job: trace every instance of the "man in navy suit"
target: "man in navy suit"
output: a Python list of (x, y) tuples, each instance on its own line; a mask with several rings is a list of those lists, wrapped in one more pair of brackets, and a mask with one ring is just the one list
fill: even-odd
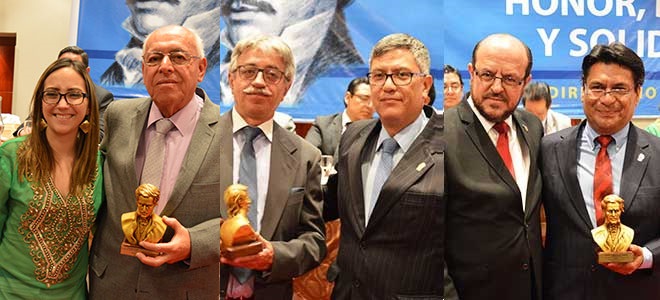
[[(582, 65), (582, 100), (586, 120), (579, 125), (558, 132), (542, 139), (543, 196), (547, 217), (547, 236), (544, 257), (544, 299), (660, 299), (660, 277), (658, 260), (660, 253), (660, 179), (660, 140), (632, 124), (631, 120), (641, 95), (645, 72), (642, 60), (630, 49), (618, 42), (607, 45), (596, 45), (584, 59)], [(634, 253), (634, 262), (597, 264), (598, 247), (590, 232), (602, 223), (604, 212), (600, 209), (602, 197), (612, 193), (618, 195), (625, 200), (625, 210), (621, 215), (621, 223), (635, 230), (633, 242), (629, 249)]]
[(371, 54), (369, 79), (373, 104), (380, 118), (354, 122), (344, 132), (339, 146), (338, 179), (337, 189), (341, 234), (337, 264), (340, 269), (333, 292), (333, 299), (442, 299), (443, 295), (445, 201), (444, 196), (444, 162), (443, 117), (424, 104), (433, 80), (430, 74), (430, 61), (428, 51), (422, 42), (406, 34), (392, 34), (381, 39), (374, 47)]

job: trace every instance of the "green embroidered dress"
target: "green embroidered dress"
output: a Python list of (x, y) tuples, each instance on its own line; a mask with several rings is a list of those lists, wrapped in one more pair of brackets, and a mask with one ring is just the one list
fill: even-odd
[[(5, 142), (0, 148), (0, 299), (86, 299), (86, 277), (88, 266), (88, 237), (102, 201), (102, 175), (99, 166), (94, 184), (85, 188), (82, 198), (68, 196), (65, 200), (51, 181), (43, 185), (34, 185), (27, 180), (19, 181), (18, 174), (17, 152), (26, 138), (22, 137)], [(101, 158), (100, 153), (96, 164), (101, 167)]]

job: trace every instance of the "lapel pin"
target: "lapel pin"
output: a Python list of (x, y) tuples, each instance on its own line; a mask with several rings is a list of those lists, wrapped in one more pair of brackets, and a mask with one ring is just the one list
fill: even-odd
[(638, 162), (642, 162), (645, 158), (645, 155), (642, 153), (640, 153), (637, 158)]
[(416, 172), (417, 170), (418, 172), (422, 170), (426, 166), (425, 162), (423, 162), (419, 164), (418, 165), (416, 168)]
[(528, 126), (527, 128), (526, 124), (523, 124), (521, 125), (524, 131), (527, 132), (528, 132)]

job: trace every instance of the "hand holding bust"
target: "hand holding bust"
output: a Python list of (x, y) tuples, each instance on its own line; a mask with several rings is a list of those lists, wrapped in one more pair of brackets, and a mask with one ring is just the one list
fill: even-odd
[(144, 241), (155, 243), (159, 242), (164, 234), (167, 226), (163, 222), (161, 217), (153, 213), (154, 209), (159, 201), (160, 193), (159, 189), (155, 186), (147, 183), (139, 186), (135, 192), (137, 207), (136, 211), (122, 214), (121, 219), (121, 224), (125, 237), (124, 241), (121, 248), (121, 254), (134, 256), (136, 253), (141, 252), (151, 256), (156, 256), (159, 254), (152, 251), (147, 250), (139, 246), (139, 242)]
[(220, 229), (221, 243), (221, 255), (230, 259), (259, 253), (263, 247), (262, 243), (258, 241), (257, 234), (250, 225), (250, 222), (247, 216), (251, 201), (248, 195), (248, 190), (247, 186), (240, 184), (233, 184), (226, 189), (224, 195), (224, 200), (227, 207), (228, 219), (223, 222)]
[(620, 223), (620, 217), (624, 210), (624, 200), (616, 195), (607, 195), (601, 202), (601, 206), (606, 216), (604, 224), (596, 228), (591, 231), (593, 239), (602, 251), (598, 255), (598, 262), (601, 263), (611, 262), (624, 263), (630, 262), (634, 259), (634, 255), (629, 250), (631, 244), (634, 237), (634, 230)]

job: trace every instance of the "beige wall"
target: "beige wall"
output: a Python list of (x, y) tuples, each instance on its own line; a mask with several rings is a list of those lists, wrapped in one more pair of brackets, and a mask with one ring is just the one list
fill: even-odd
[(71, 14), (72, 0), (0, 0), (0, 32), (16, 32), (16, 37), (14, 91), (12, 113), (24, 118), (29, 113), (29, 106), (35, 84), (43, 71), (56, 57), (60, 49), (68, 45)]

